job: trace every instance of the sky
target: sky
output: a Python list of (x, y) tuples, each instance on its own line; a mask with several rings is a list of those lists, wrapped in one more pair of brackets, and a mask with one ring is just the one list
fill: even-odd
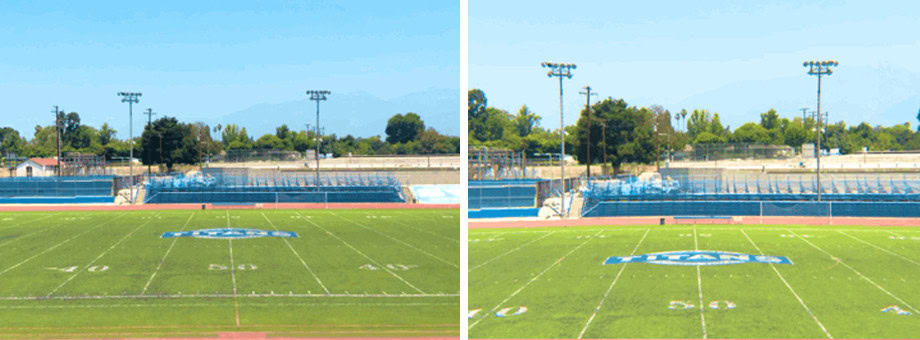
[(470, 87), (484, 90), (489, 105), (515, 113), (522, 104), (543, 117), (541, 125), (556, 130), (559, 126), (559, 79), (549, 79), (539, 63), (547, 61), (577, 64), (573, 78), (563, 80), (565, 124), (572, 124), (585, 104), (585, 96), (578, 94), (588, 84), (601, 98), (622, 98), (630, 105), (641, 106), (660, 105), (671, 111), (703, 109), (719, 113), (723, 123), (734, 128), (751, 121), (759, 122), (759, 114), (774, 107), (783, 117), (802, 117), (801, 107), (815, 110), (817, 81), (801, 64), (807, 60), (837, 60), (840, 64), (829, 77), (822, 77), (822, 111), (827, 112), (832, 122), (843, 120), (853, 126), (864, 120), (873, 125), (889, 125), (909, 122), (915, 128), (920, 107), (920, 1), (572, 1), (566, 2), (534, 1), (524, 6), (514, 2), (471, 0), (469, 7), (469, 51)]
[[(0, 126), (12, 126), (31, 139), (35, 124), (53, 125), (53, 106), (80, 113), (84, 123), (97, 127), (106, 121), (124, 139), (128, 134), (128, 107), (115, 93), (126, 90), (143, 94), (134, 110), (134, 134), (138, 135), (147, 118), (139, 113), (147, 108), (183, 121), (200, 120), (210, 124), (235, 123), (245, 126), (247, 121), (223, 122), (219, 118), (259, 105), (306, 101), (305, 89), (323, 89), (332, 91), (327, 104), (343, 94), (358, 95), (386, 101), (429, 91), (459, 90), (459, 4), (449, 1), (150, 1), (2, 1), (0, 9)], [(329, 112), (328, 120), (338, 115), (392, 115), (401, 112), (377, 112), (370, 106), (356, 113)], [(442, 104), (456, 117), (459, 98)], [(434, 128), (457, 135), (458, 123)], [(277, 122), (300, 127), (302, 122)], [(313, 114), (312, 104), (303, 109)], [(273, 118), (262, 116), (250, 119), (261, 120)]]

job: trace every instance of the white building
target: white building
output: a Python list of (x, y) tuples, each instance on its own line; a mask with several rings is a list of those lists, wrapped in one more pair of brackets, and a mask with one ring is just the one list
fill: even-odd
[(31, 158), (17, 165), (15, 172), (15, 177), (40, 177), (55, 176), (57, 173), (57, 159), (53, 158)]

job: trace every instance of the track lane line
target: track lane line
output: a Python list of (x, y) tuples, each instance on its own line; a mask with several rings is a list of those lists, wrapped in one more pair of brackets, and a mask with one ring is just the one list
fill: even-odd
[[(791, 286), (778, 270), (774, 264), (770, 262), (770, 266), (780, 279), (793, 295), (797, 300), (800, 304), (816, 323), (829, 339), (833, 339), (833, 337), (826, 328), (806, 304), (804, 301)], [(741, 232), (755, 248), (761, 255), (766, 255), (761, 249), (749, 236), (744, 230), (743, 228), (738, 228)]]
[[(585, 333), (600, 310), (615, 285), (618, 281), (625, 269), (628, 264), (627, 263), (622, 266), (604, 294), (602, 298), (592, 314), (587, 321), (585, 325), (578, 335), (577, 339), (582, 339)], [(651, 229), (647, 229), (631, 252), (630, 256), (634, 255), (649, 233)]]
[(595, 238), (603, 231), (599, 231), (572, 249), (567, 253), (558, 259), (545, 269), (532, 278), (527, 282), (498, 304), (487, 313), (468, 326), (468, 330), (470, 330), (489, 315), (493, 314), (495, 311), (508, 301), (541, 277), (541, 276), (560, 263), (567, 257)]

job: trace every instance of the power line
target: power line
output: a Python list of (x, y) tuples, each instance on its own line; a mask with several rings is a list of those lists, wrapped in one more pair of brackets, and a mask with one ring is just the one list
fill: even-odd
[(597, 93), (592, 93), (592, 89), (589, 85), (584, 87), (585, 91), (583, 92), (579, 92), (579, 94), (584, 94), (586, 97), (586, 102), (585, 106), (587, 118), (587, 131), (586, 154), (587, 163), (586, 170), (586, 177), (590, 179), (590, 169), (592, 162), (590, 151), (591, 147), (591, 138), (590, 140), (592, 117), (591, 118), (590, 96), (597, 96)]

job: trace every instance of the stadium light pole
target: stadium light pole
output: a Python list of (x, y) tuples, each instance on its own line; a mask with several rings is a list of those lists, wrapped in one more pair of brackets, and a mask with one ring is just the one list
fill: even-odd
[[(152, 116), (158, 114), (154, 112), (153, 113), (152, 108), (148, 108), (144, 113), (144, 114), (148, 115), (148, 123), (145, 129), (150, 127), (152, 123)], [(152, 165), (148, 164), (148, 176), (150, 175), (151, 171), (151, 166)]]
[(133, 151), (134, 147), (133, 132), (133, 103), (140, 103), (138, 98), (142, 96), (142, 94), (138, 92), (119, 92), (118, 95), (122, 97), (121, 102), (127, 102), (129, 105), (129, 156), (130, 188), (130, 200), (133, 205), (134, 203), (134, 187), (135, 183), (133, 175)]
[(816, 173), (817, 195), (817, 201), (821, 201), (820, 163), (821, 133), (821, 77), (825, 75), (829, 76), (833, 73), (831, 67), (835, 67), (839, 65), (837, 61), (833, 60), (829, 60), (819, 61), (815, 60), (803, 62), (803, 67), (808, 67), (808, 74), (811, 75), (817, 76), (817, 105), (816, 140)]
[(586, 97), (586, 102), (585, 107), (587, 118), (587, 130), (586, 155), (587, 163), (586, 170), (586, 176), (590, 182), (590, 169), (592, 162), (590, 151), (591, 145), (590, 133), (591, 131), (591, 120), (592, 122), (590, 103), (590, 96), (597, 96), (597, 93), (592, 93), (592, 88), (589, 86), (584, 86), (585, 92), (579, 92), (579, 94), (584, 94)]
[(560, 165), (561, 173), (560, 175), (561, 181), (560, 185), (561, 189), (561, 203), (559, 215), (564, 218), (565, 216), (565, 185), (564, 162), (564, 156), (565, 152), (564, 139), (565, 135), (563, 117), (563, 78), (567, 78), (571, 79), (573, 75), (571, 71), (576, 68), (576, 64), (570, 64), (547, 62), (542, 62), (541, 67), (550, 69), (546, 75), (550, 78), (555, 77), (559, 78), (560, 117)]
[(319, 166), (320, 168), (319, 155), (320, 132), (319, 125), (319, 114), (320, 102), (327, 100), (326, 96), (330, 94), (331, 92), (327, 90), (309, 90), (305, 93), (311, 97), (309, 99), (316, 102), (316, 115), (315, 138), (316, 136), (315, 151), (316, 164), (315, 175), (315, 183), (318, 190), (320, 182), (320, 173)]

